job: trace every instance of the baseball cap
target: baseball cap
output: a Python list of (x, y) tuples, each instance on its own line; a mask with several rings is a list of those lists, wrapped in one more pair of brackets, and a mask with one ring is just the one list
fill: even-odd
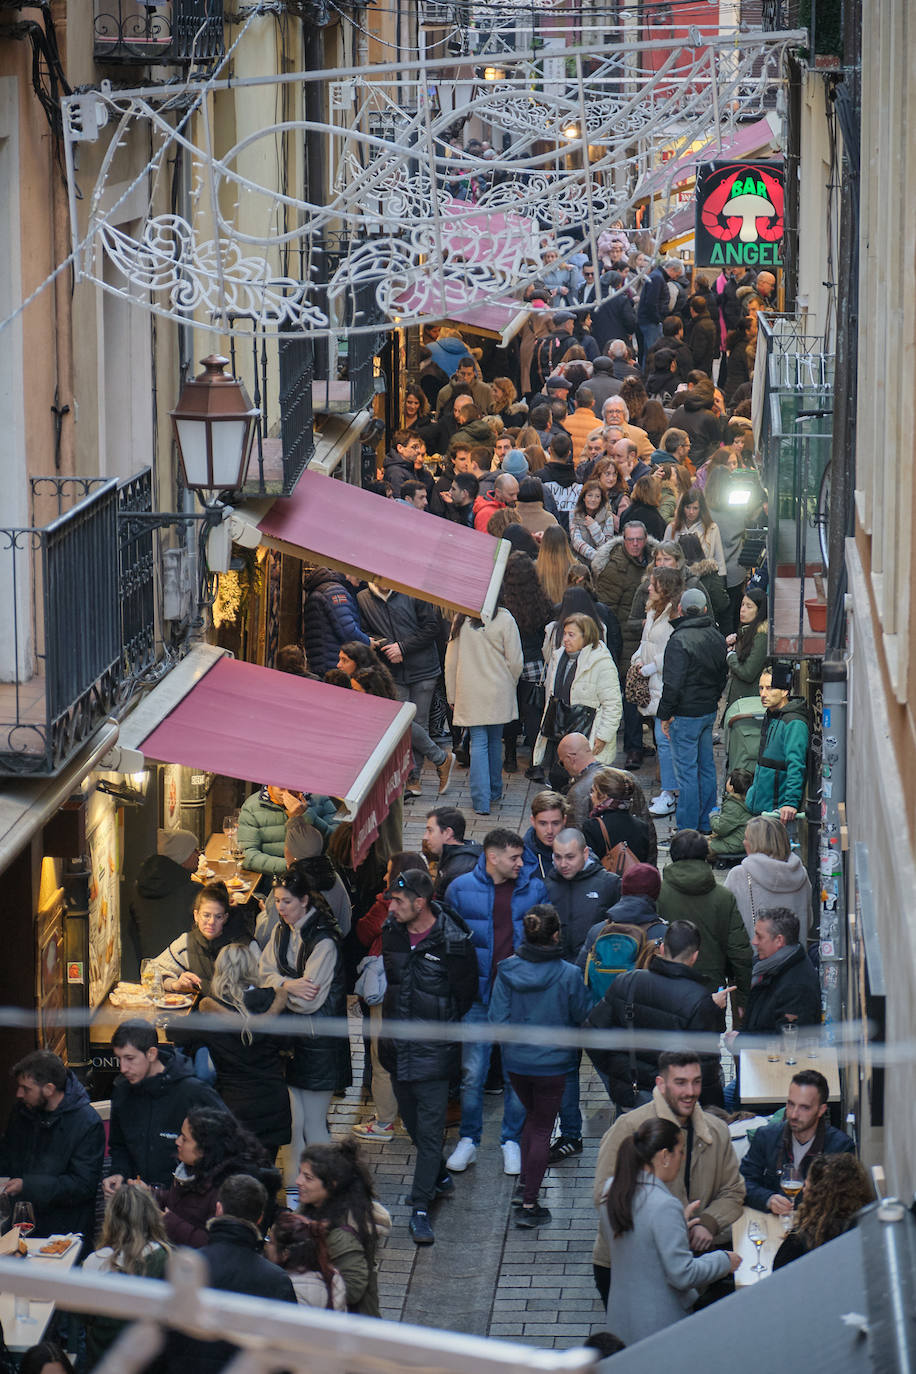
[(431, 876), (423, 870), (415, 869), (407, 869), (394, 881), (385, 893), (386, 897), (410, 893), (421, 899), (428, 900), (432, 895), (434, 885)]
[(570, 381), (564, 376), (560, 374), (556, 374), (549, 377), (545, 384), (545, 390), (549, 391), (562, 390), (570, 391), (572, 388)]
[(572, 312), (566, 311), (558, 311), (553, 314), (553, 322), (554, 326), (575, 320), (575, 316)]
[(680, 597), (680, 607), (682, 614), (693, 612), (704, 613), (707, 609), (707, 599), (705, 593), (695, 588), (687, 588)]

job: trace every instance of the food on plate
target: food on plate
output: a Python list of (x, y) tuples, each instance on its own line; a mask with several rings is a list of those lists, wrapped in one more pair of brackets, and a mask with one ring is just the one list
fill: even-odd
[(229, 889), (238, 890), (245, 887), (246, 885), (244, 881), (237, 877), (230, 878), (226, 885)]
[(62, 1236), (51, 1240), (39, 1248), (39, 1253), (43, 1255), (52, 1255), (56, 1256), (61, 1255), (69, 1249), (73, 1242), (73, 1237)]
[(184, 1007), (190, 1005), (193, 999), (185, 994), (166, 994), (156, 1000), (156, 1005), (160, 1007), (173, 1008)]

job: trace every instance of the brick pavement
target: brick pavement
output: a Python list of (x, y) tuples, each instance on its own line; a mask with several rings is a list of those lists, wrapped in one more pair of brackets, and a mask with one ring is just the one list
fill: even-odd
[[(591, 1255), (596, 1223), (591, 1194), (599, 1142), (610, 1121), (606, 1093), (586, 1060), (581, 1069), (584, 1153), (548, 1170), (541, 1197), (554, 1215), (551, 1224), (532, 1232), (515, 1229), (510, 1201), (515, 1181), (503, 1173), (499, 1136), (502, 1094), (485, 1096), (484, 1140), (476, 1163), (456, 1179), (456, 1195), (437, 1204), (433, 1220), (437, 1244), (421, 1250), (414, 1246), (406, 1229), (410, 1210), (405, 1201), (412, 1180), (413, 1149), (404, 1133), (386, 1144), (365, 1143), (364, 1151), (374, 1175), (379, 1197), (392, 1214), (394, 1230), (382, 1249), (379, 1280), (382, 1315), (386, 1318), (520, 1341), (550, 1349), (580, 1345), (590, 1331), (604, 1329), (603, 1311), (593, 1284)], [(467, 815), (469, 838), (478, 841), (494, 826), (507, 826), (522, 832), (528, 827), (531, 797), (540, 789), (519, 773), (505, 777), (505, 795), (486, 818), (474, 815), (467, 786), (467, 771), (456, 768), (446, 799)], [(419, 849), (427, 810), (436, 804), (436, 776), (428, 766), (423, 775), (424, 795), (405, 804), (404, 848)], [(346, 1134), (363, 1113), (359, 1085), (334, 1103), (330, 1125), (335, 1136)], [(362, 1018), (351, 1008), (355, 1084), (362, 1080)], [(638, 777), (645, 789), (657, 790), (655, 758), (647, 759)], [(659, 822), (660, 863), (664, 862), (671, 825)], [(457, 1141), (457, 1127), (448, 1131), (447, 1150)]]

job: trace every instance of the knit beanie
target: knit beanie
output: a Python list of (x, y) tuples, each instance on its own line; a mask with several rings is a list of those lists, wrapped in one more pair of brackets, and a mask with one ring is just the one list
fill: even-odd
[(659, 871), (655, 866), (640, 863), (630, 868), (622, 877), (621, 888), (623, 895), (642, 895), (654, 900), (658, 898), (661, 886), (661, 876)]
[(192, 853), (199, 848), (199, 842), (196, 835), (185, 829), (167, 830), (159, 829), (157, 833), (157, 852), (162, 856), (166, 857), (179, 864), (185, 863)]

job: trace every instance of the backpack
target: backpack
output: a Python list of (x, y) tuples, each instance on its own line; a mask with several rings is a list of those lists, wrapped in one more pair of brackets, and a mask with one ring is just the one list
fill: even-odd
[(595, 1002), (601, 1001), (614, 980), (622, 973), (631, 971), (641, 966), (641, 960), (646, 951), (653, 953), (657, 950), (657, 942), (647, 936), (647, 927), (626, 923), (607, 922), (598, 935), (587, 957), (584, 978)]
[(608, 834), (602, 818), (598, 816), (597, 820), (605, 843), (605, 853), (601, 860), (602, 867), (608, 872), (614, 874), (622, 879), (625, 874), (641, 862), (633, 852), (626, 841), (621, 841), (611, 847)]
[(557, 364), (561, 358), (564, 348), (569, 336), (564, 333), (556, 333), (544, 337), (539, 343), (535, 352), (533, 362), (533, 379), (537, 381), (539, 389), (543, 389), (547, 379), (554, 371)]

